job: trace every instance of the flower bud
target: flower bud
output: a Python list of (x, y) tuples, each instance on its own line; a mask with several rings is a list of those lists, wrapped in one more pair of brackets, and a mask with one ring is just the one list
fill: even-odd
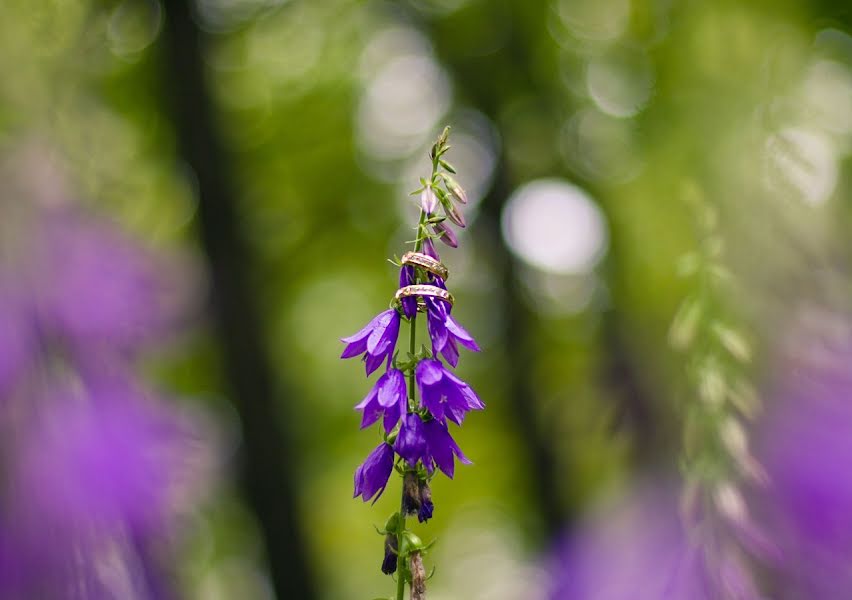
[(446, 216), (454, 223), (460, 227), (465, 228), (467, 224), (463, 215), (451, 201), (445, 202), (447, 203), (442, 203)]
[(422, 247), (422, 252), (427, 255), (436, 260), (441, 260), (436, 250), (433, 242), (430, 237), (423, 240)]
[(453, 248), (458, 248), (458, 240), (455, 234), (449, 226), (442, 222), (431, 225), (433, 230), (433, 231), (440, 236), (439, 239), (447, 245)]
[(468, 201), (465, 190), (456, 182), (454, 178), (446, 174), (443, 174), (447, 189), (451, 192), (456, 199), (463, 204), (467, 204)]
[(421, 208), (427, 215), (433, 215), (437, 207), (438, 200), (433, 189), (430, 185), (427, 185), (422, 192), (420, 198), (420, 204)]

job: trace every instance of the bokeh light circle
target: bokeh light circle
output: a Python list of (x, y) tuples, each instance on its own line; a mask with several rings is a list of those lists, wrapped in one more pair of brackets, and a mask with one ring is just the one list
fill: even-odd
[(513, 253), (530, 265), (545, 271), (564, 274), (582, 274), (591, 272), (605, 253), (608, 242), (608, 235), (604, 217), (597, 205), (585, 191), (567, 182), (556, 179), (542, 179), (524, 185), (513, 193), (502, 214), (502, 230), (504, 238)]

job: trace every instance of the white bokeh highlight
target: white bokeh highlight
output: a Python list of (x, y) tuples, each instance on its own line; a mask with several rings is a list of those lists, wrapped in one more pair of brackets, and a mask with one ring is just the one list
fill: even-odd
[(502, 232), (507, 244), (513, 253), (529, 265), (548, 272), (560, 274), (586, 274), (593, 270), (605, 253), (608, 243), (608, 233), (604, 218), (598, 206), (585, 191), (567, 182), (556, 179), (544, 179), (531, 182), (519, 188), (510, 198), (502, 214)]

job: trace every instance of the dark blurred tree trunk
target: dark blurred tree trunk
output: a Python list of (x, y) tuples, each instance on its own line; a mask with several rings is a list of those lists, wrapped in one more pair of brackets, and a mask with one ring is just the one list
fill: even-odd
[(531, 474), (532, 495), (542, 522), (544, 542), (549, 543), (566, 528), (569, 518), (566, 504), (561, 495), (561, 472), (552, 439), (552, 432), (544, 430), (540, 425), (537, 410), (537, 402), (532, 379), (536, 354), (529, 332), (535, 325), (533, 316), (521, 297), (517, 266), (503, 239), (500, 227), (500, 215), (512, 188), (503, 156), (497, 163), (497, 174), (491, 190), (482, 203), (482, 218), (477, 223), (489, 238), (492, 262), (503, 296), (501, 304), (503, 308), (504, 338), (501, 345), (505, 348), (507, 362), (511, 367), (506, 372), (509, 403), (514, 426), (519, 430), (523, 446), (527, 451), (527, 472)]
[(281, 413), (286, 407), (284, 399), (275, 394), (274, 377), (260, 327), (255, 298), (247, 275), (251, 270), (252, 259), (239, 226), (233, 183), (221, 140), (217, 132), (214, 106), (206, 82), (201, 50), (202, 34), (194, 20), (190, 0), (165, 1), (166, 19), (163, 32), (164, 72), (163, 84), (182, 156), (197, 176), (199, 198), (198, 223), (202, 244), (208, 258), (211, 277), (213, 310), (222, 351), (226, 380), (242, 425), (241, 482), (246, 501), (257, 517), (276, 594), (281, 599), (312, 600), (316, 595), (299, 518), (295, 489), (296, 472), (293, 453)]
[[(518, 266), (505, 244), (500, 228), (501, 211), (513, 189), (524, 181), (508, 172), (505, 148), (501, 148), (493, 186), (482, 205), (483, 218), (477, 222), (477, 228), (483, 228), (493, 245), (493, 259), (503, 294), (504, 318), (506, 324), (504, 345), (511, 368), (508, 372), (509, 401), (513, 410), (512, 415), (528, 452), (527, 460), (541, 519), (546, 529), (545, 536), (556, 536), (570, 526), (574, 515), (561, 492), (567, 461), (558, 455), (552, 442), (556, 435), (537, 416), (537, 401), (531, 376), (535, 355), (535, 346), (529, 332), (536, 328), (535, 316), (525, 304), (519, 291), (522, 285), (517, 273)], [(507, 28), (503, 45), (498, 51), (481, 56), (459, 57), (455, 52), (444, 52), (443, 42), (453, 40), (444, 36), (441, 22), (419, 22), (428, 31), (444, 64), (452, 72), (459, 95), (485, 114), (499, 130), (501, 110), (514, 99), (537, 98), (543, 106), (550, 106), (558, 94), (535, 79), (534, 48), (546, 31), (545, 20), (551, 5), (545, 1), (522, 5), (500, 2), (482, 8), (481, 20), (498, 22)], [(602, 338), (604, 361), (600, 376), (618, 401), (616, 425), (626, 424), (634, 436), (636, 462), (645, 467), (657, 447), (649, 399), (637, 374), (636, 357), (630, 352), (624, 330), (624, 315), (615, 302), (603, 315)], [(603, 275), (608, 278), (622, 276), (616, 248), (613, 244)], [(458, 23), (447, 29), (455, 35), (464, 34), (467, 28)], [(555, 144), (555, 140), (543, 139), (540, 144)], [(608, 281), (611, 289), (618, 288), (617, 282)], [(504, 143), (507, 137), (500, 131), (500, 138)]]

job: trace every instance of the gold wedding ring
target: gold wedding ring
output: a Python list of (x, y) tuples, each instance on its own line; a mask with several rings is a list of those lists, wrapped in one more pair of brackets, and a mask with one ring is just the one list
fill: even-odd
[(406, 286), (398, 289), (394, 296), (395, 302), (399, 303), (402, 299), (414, 296), (428, 296), (438, 298), (446, 301), (453, 305), (454, 301), (453, 295), (448, 291), (436, 286), (419, 284)]
[(406, 252), (401, 259), (402, 265), (415, 265), (420, 267), (445, 280), (449, 277), (448, 269), (439, 261), (425, 254), (414, 252)]

